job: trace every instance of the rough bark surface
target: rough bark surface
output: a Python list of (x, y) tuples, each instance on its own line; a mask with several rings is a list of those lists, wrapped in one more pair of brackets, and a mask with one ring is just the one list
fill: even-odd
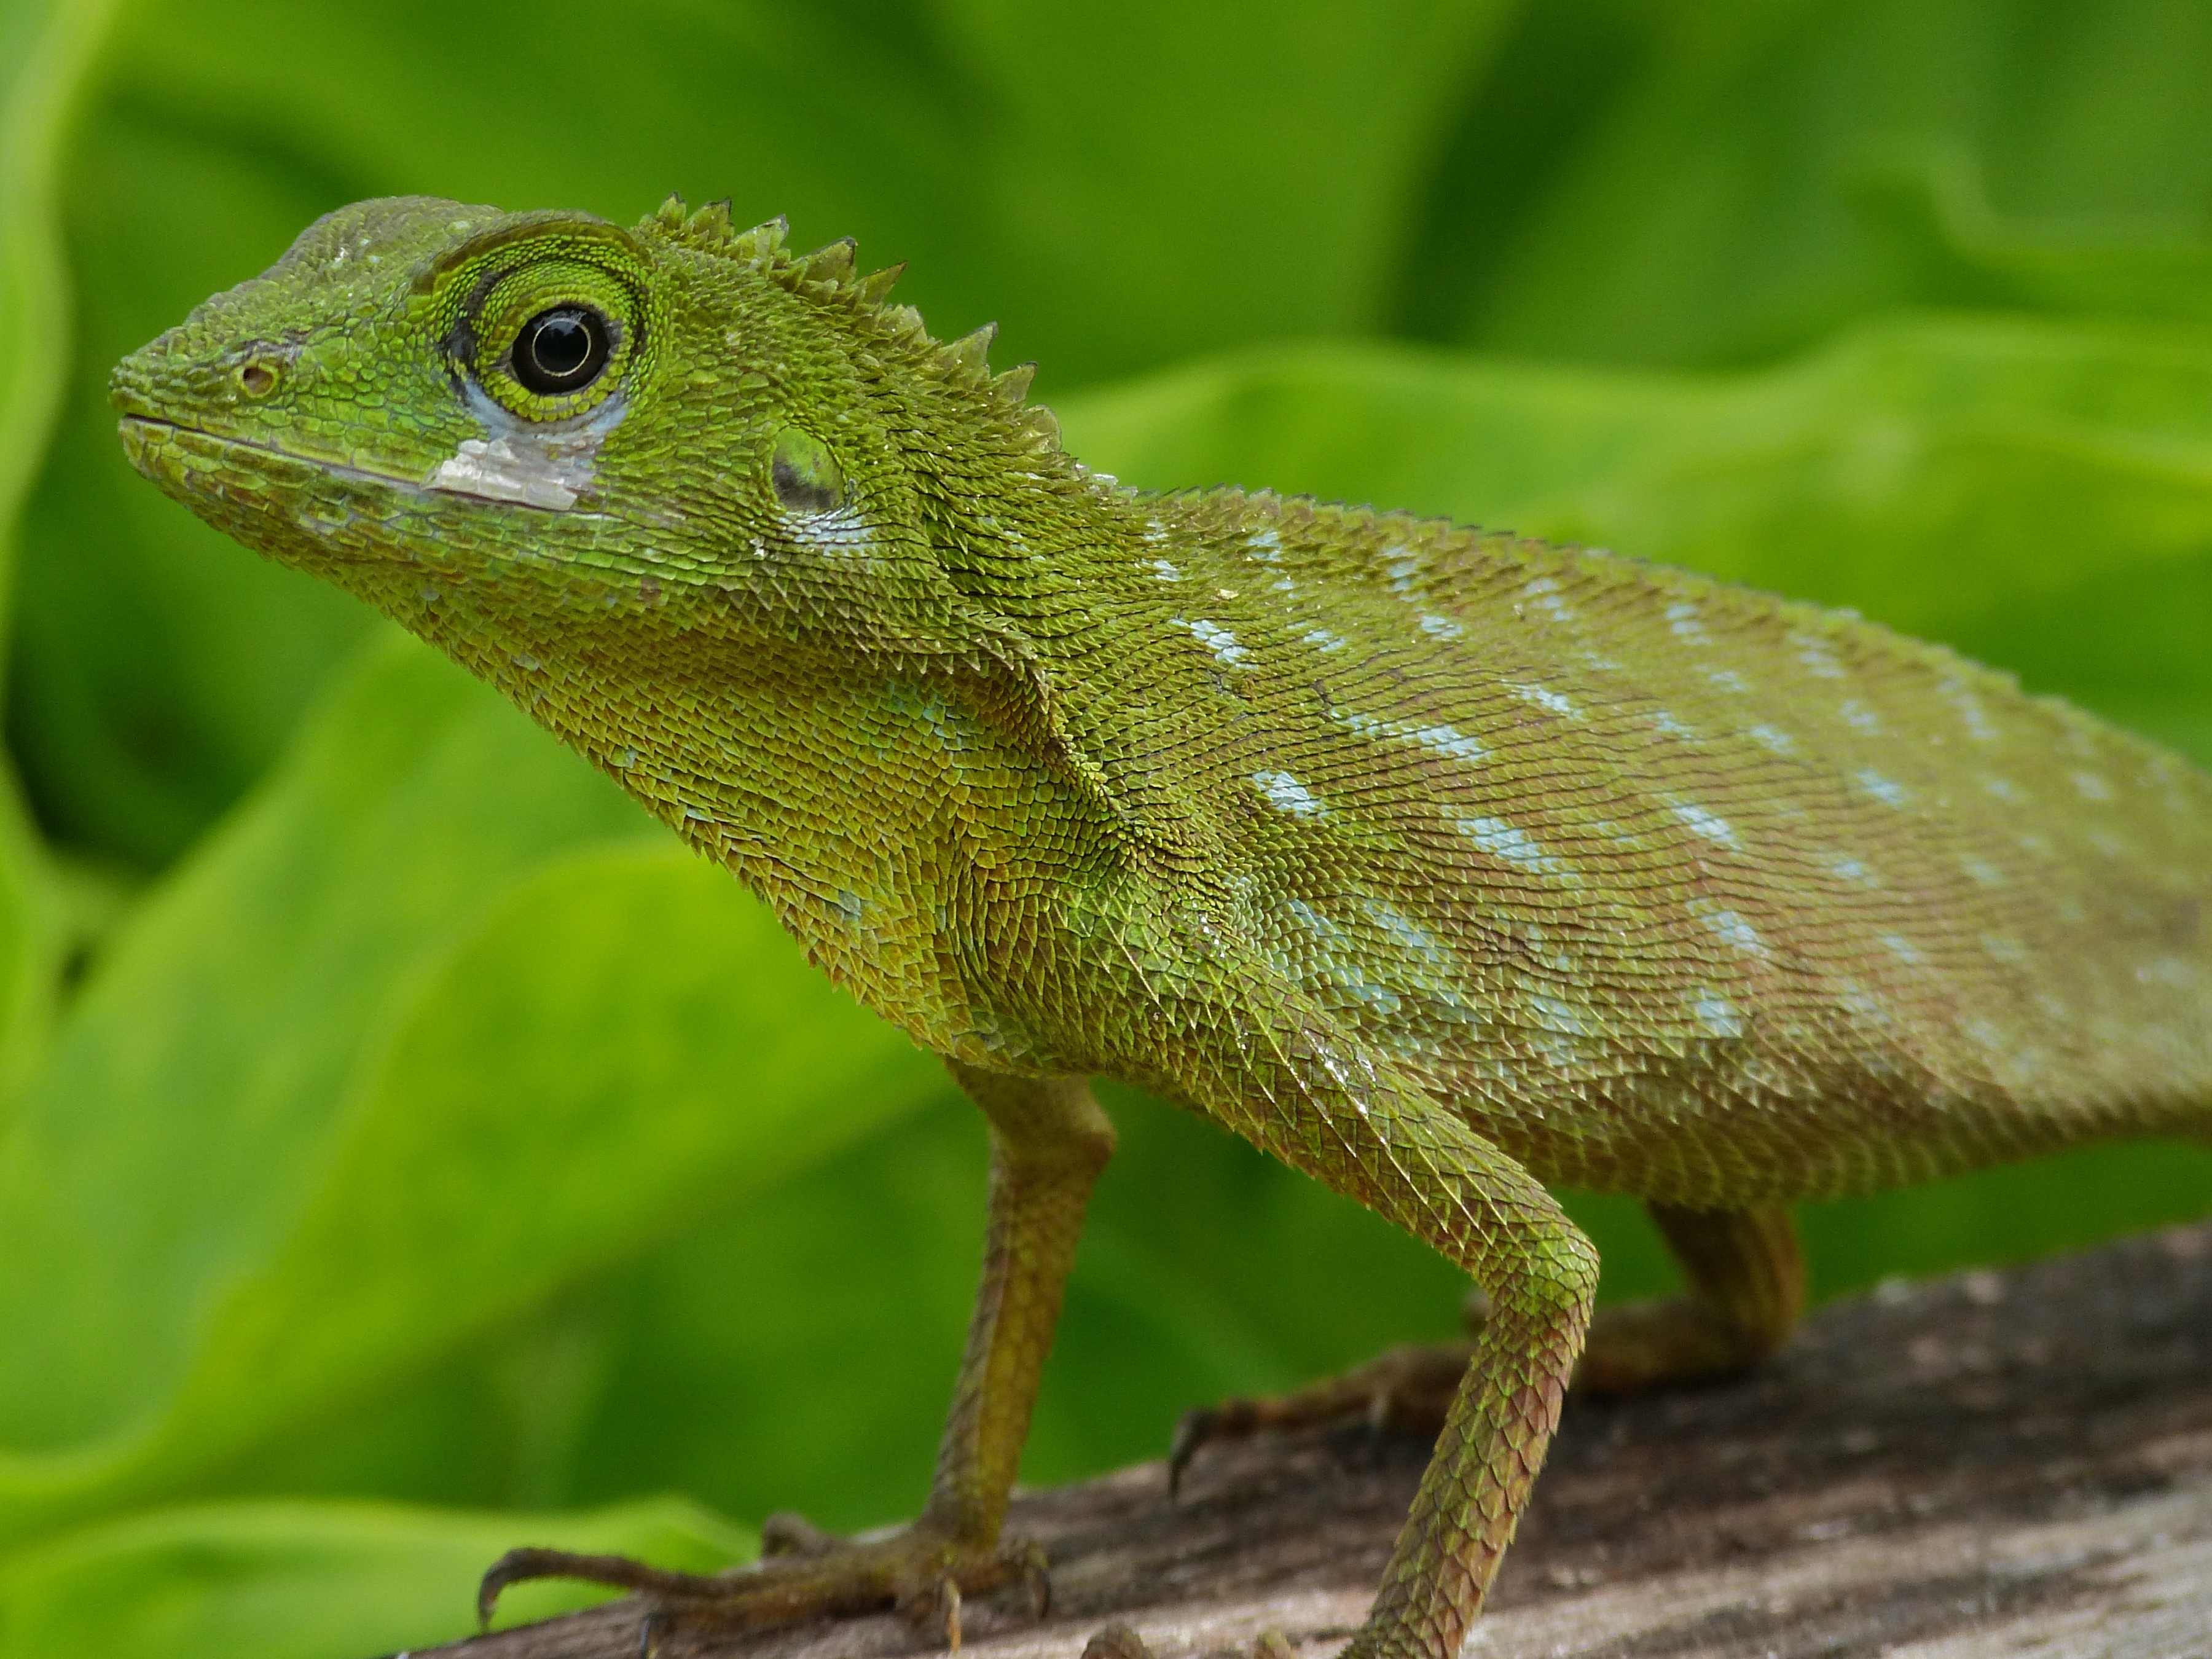
[[(1574, 1401), (1468, 1656), (1477, 1659), (1838, 1659), (1887, 1654), (1896, 1659), (2212, 1659), (2212, 1224), (2002, 1273), (1981, 1271), (1830, 1307), (1755, 1376), (1737, 1383), (1618, 1404)], [(969, 1659), (1078, 1659), (1090, 1634), (1112, 1619), (1131, 1623), (1164, 1659), (1198, 1659), (1280, 1630), (1304, 1659), (1332, 1655), (1363, 1615), (1428, 1451), (1418, 1438), (1349, 1429), (1209, 1449), (1172, 1504), (1158, 1463), (1017, 1499), (1011, 1522), (1050, 1552), (1054, 1608), (1041, 1624), (1020, 1610), (1018, 1593), (965, 1610)], [(890, 1659), (936, 1646), (889, 1613), (779, 1632), (658, 1631), (661, 1659)], [(641, 1651), (641, 1607), (626, 1601), (435, 1650), (441, 1659), (631, 1659)]]

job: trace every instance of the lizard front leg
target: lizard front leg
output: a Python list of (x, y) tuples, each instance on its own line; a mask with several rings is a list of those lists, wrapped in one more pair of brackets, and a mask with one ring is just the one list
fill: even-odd
[(1538, 1180), (1477, 1133), (1462, 1117), (1330, 1027), (1326, 1017), (1278, 981), (1249, 997), (1236, 1025), (1206, 1034), (1218, 1042), (1191, 1101), (1269, 1152), (1371, 1208), (1462, 1266), (1492, 1303), (1369, 1617), (1346, 1652), (1356, 1659), (1455, 1659), (1515, 1529), (1548, 1446), (1589, 1322), (1598, 1277), (1597, 1253)]
[(1028, 1576), (1042, 1589), (1042, 1559), (1032, 1547), (1001, 1539), (1002, 1526), (1091, 1189), (1114, 1149), (1115, 1132), (1083, 1078), (1018, 1078), (950, 1061), (951, 1073), (990, 1121), (992, 1159), (984, 1269), (929, 1498), (919, 1520), (891, 1538), (856, 1544), (820, 1534), (793, 1517), (773, 1517), (764, 1532), (769, 1554), (760, 1565), (713, 1577), (666, 1572), (625, 1559), (531, 1548), (511, 1552), (484, 1576), (478, 1605), (486, 1617), (506, 1584), (544, 1577), (574, 1577), (634, 1590), (651, 1599), (660, 1621), (725, 1626), (771, 1625), (889, 1606), (939, 1619), (950, 1646), (959, 1646), (961, 1599)]

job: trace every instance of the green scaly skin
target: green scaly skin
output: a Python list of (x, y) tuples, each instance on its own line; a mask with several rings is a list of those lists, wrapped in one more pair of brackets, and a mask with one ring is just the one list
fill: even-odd
[[(893, 1544), (841, 1550), (806, 1537), (761, 1572), (718, 1582), (526, 1553), (501, 1571), (586, 1571), (652, 1590), (674, 1614), (763, 1620), (889, 1600), (939, 1607), (1027, 1569), (999, 1527), (1088, 1186), (1112, 1141), (1082, 1079), (1123, 1079), (1202, 1113), (1432, 1243), (1488, 1293), (1489, 1312), (1357, 1654), (1453, 1659), (1528, 1498), (1588, 1325), (1598, 1261), (1542, 1182), (1627, 1191), (1656, 1204), (1736, 1358), (1777, 1340), (1796, 1310), (1784, 1206), (2124, 1134), (2204, 1133), (2212, 1094), (2212, 781), (2175, 757), (1950, 654), (1856, 619), (1595, 553), (1261, 495), (1133, 495), (1067, 458), (1021, 372), (990, 378), (983, 335), (942, 346), (836, 243), (809, 257), (674, 201), (637, 227), (410, 198), (360, 204), (319, 222), (267, 275), (214, 299), (115, 371), (130, 454), (160, 486), (257, 550), (339, 583), (482, 675), (766, 899), (826, 973), (951, 1063), (994, 1126), (992, 1251), (935, 1490), (921, 1522)], [(602, 317), (611, 359), (576, 391), (529, 392), (514, 369), (524, 325), (562, 306)]]

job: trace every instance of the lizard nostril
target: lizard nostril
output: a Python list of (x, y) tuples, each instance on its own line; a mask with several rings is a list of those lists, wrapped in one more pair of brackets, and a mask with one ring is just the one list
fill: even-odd
[(264, 362), (254, 361), (243, 364), (237, 372), (236, 379), (240, 388), (247, 397), (257, 398), (264, 397), (275, 389), (278, 378), (276, 371)]

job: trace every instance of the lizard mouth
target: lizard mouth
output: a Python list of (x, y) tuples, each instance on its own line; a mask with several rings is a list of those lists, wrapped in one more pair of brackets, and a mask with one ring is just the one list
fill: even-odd
[(202, 482), (182, 457), (190, 455), (247, 459), (265, 472), (284, 471), (433, 497), (420, 480), (361, 467), (354, 463), (301, 454), (269, 445), (151, 415), (132, 412), (121, 415), (118, 428), (127, 455), (137, 470), (154, 482), (193, 494), (202, 493), (213, 480)]
[[(590, 485), (588, 464), (580, 473), (565, 470), (558, 455), (515, 454), (509, 442), (471, 441), (428, 478), (360, 466), (355, 461), (305, 454), (146, 413), (128, 410), (119, 416), (119, 430), (127, 454), (138, 471), (167, 489), (190, 492), (207, 487), (197, 467), (178, 465), (170, 446), (188, 454), (244, 459), (266, 474), (319, 479), (379, 491), (404, 493), (422, 502), (453, 501), (563, 513), (577, 506), (580, 490)], [(587, 455), (604, 430), (589, 433)]]

